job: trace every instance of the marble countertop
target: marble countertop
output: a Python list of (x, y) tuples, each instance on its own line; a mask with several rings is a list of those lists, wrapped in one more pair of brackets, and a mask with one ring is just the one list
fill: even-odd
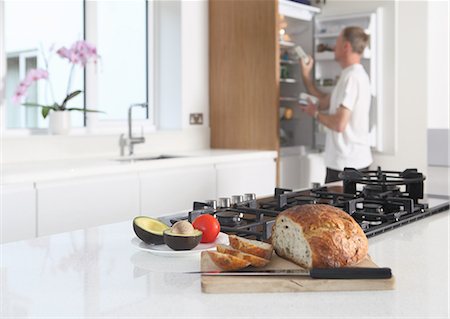
[(309, 318), (313, 317), (330, 318), (449, 318), (449, 211), (445, 211), (369, 239), (369, 253), (374, 261), (381, 266), (391, 267), (396, 279), (396, 289), (391, 291), (269, 293), (255, 294), (205, 294), (201, 292), (200, 275), (184, 274), (179, 272), (199, 270), (199, 256), (173, 258), (157, 256), (139, 250), (131, 243), (134, 236), (131, 221), (1, 245), (1, 317), (40, 317), (65, 318), (69, 317), (178, 318), (230, 318), (234, 317), (271, 318)]
[(175, 158), (160, 160), (132, 161), (128, 162), (120, 161), (121, 157), (102, 157), (60, 160), (17, 163), (2, 164), (2, 184), (35, 182), (78, 177), (106, 174), (135, 172), (175, 167), (225, 163), (233, 161), (241, 161), (265, 158), (277, 158), (277, 151), (271, 151), (227, 150), (209, 149), (204, 150), (184, 151), (180, 152), (152, 153), (139, 154), (135, 156), (139, 158), (163, 155), (169, 155), (176, 156)]

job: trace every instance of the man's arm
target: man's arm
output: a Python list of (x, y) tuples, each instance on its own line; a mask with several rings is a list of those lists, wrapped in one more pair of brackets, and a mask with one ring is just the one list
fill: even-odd
[(316, 120), (330, 129), (340, 133), (344, 132), (347, 125), (349, 121), (351, 115), (351, 111), (342, 105), (337, 109), (336, 113), (331, 115), (322, 113), (317, 113)]
[(351, 115), (351, 111), (342, 105), (337, 109), (336, 113), (331, 115), (322, 113), (319, 112), (316, 106), (312, 104), (308, 104), (307, 106), (301, 107), (303, 111), (310, 115), (310, 116), (315, 117), (318, 122), (324, 125), (330, 129), (340, 133), (344, 132), (347, 125), (349, 121)]
[(303, 59), (300, 59), (301, 71), (302, 77), (308, 93), (318, 98), (319, 100), (318, 106), (320, 110), (328, 110), (330, 103), (330, 95), (320, 91), (314, 84), (311, 76), (311, 72), (314, 62), (315, 61), (310, 56), (308, 65), (304, 63)]

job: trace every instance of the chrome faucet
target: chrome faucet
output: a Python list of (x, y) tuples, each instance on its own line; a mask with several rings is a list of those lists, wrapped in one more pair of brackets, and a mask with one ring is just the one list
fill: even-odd
[(135, 103), (137, 104), (132, 104), (129, 106), (128, 113), (128, 136), (126, 139), (124, 134), (121, 134), (119, 139), (120, 153), (121, 156), (124, 156), (125, 151), (124, 153), (125, 146), (128, 146), (129, 155), (133, 155), (134, 153), (134, 145), (137, 144), (143, 143), (145, 142), (145, 138), (141, 132), (141, 137), (133, 137), (132, 130), (132, 109), (135, 107), (141, 107), (146, 108), (148, 113), (148, 103)]

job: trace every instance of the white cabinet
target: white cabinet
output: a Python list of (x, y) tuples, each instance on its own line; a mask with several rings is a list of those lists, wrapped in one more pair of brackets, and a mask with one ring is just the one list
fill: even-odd
[(268, 195), (272, 195), (276, 184), (276, 161), (272, 158), (267, 158), (263, 159), (251, 160), (232, 163), (216, 164), (217, 182), (217, 197), (228, 197), (234, 195), (241, 195), (245, 193), (255, 193), (257, 197)]
[(195, 200), (199, 201), (216, 198), (216, 173), (213, 165), (186, 167), (144, 172), (140, 173), (141, 201), (141, 214), (154, 217), (171, 214), (192, 208), (192, 204)]
[(38, 202), (37, 207), (38, 219), (38, 236), (69, 231), (105, 224), (128, 220), (139, 214), (139, 186), (138, 175), (130, 173), (104, 176), (95, 176), (87, 178), (79, 178), (67, 180), (36, 183)]
[(280, 156), (280, 165), (279, 169), (280, 173), (280, 182), (279, 184), (281, 188), (294, 189), (301, 189), (301, 169), (300, 160), (301, 154), (290, 154), (288, 155)]
[(1, 234), (0, 239), (1, 243), (32, 238), (36, 236), (36, 194), (33, 183), (21, 183), (19, 184), (14, 184), (2, 185), (1, 196)]

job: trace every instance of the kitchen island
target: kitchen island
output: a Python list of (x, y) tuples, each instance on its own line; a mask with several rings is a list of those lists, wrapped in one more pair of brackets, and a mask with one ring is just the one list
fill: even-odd
[(369, 239), (369, 253), (374, 261), (381, 266), (391, 267), (396, 279), (396, 289), (390, 291), (322, 292), (239, 294), (205, 294), (201, 292), (200, 275), (184, 274), (180, 272), (199, 270), (199, 256), (179, 258), (157, 256), (138, 250), (131, 242), (135, 236), (130, 221), (1, 245), (1, 318), (28, 317), (61, 318), (65, 317), (182, 318), (244, 317), (265, 318), (310, 317), (359, 318), (449, 318), (449, 211), (445, 211)]

